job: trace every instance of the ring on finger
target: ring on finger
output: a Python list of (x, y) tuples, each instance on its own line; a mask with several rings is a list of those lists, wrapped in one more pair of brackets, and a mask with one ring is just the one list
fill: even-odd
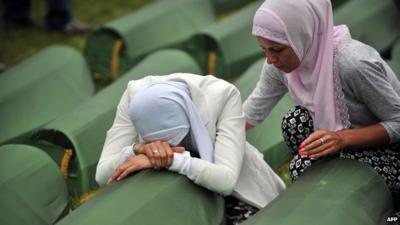
[(157, 149), (155, 149), (152, 151), (154, 154), (158, 154), (159, 152), (159, 150)]
[(319, 140), (322, 146), (323, 145), (325, 144), (325, 140), (322, 138), (319, 139)]

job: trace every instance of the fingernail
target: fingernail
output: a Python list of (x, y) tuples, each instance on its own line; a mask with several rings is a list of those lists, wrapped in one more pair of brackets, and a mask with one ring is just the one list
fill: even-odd
[(305, 148), (300, 148), (299, 152), (304, 152), (305, 150)]

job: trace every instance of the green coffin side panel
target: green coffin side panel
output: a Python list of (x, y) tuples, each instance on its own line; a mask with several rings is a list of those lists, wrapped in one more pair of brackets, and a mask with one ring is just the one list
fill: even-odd
[(133, 224), (148, 225), (155, 225), (159, 224), (168, 225), (188, 225), (221, 224), (223, 217), (224, 207), (223, 200), (221, 196), (200, 187), (194, 184), (185, 177), (180, 175), (164, 171), (155, 171), (147, 170), (134, 175), (122, 181), (109, 185), (104, 188), (92, 199), (84, 204), (60, 221), (57, 225), (86, 225), (90, 224), (103, 225), (129, 225)]
[(290, 224), (305, 225), (340, 225), (344, 224), (361, 225), (375, 225), (386, 224), (386, 219), (392, 212), (393, 208), (391, 195), (383, 179), (370, 167), (367, 164), (353, 160), (335, 158), (315, 164), (304, 172), (301, 178), (292, 185), (265, 208), (252, 217), (242, 225), (286, 225)]
[(386, 61), (387, 63), (396, 75), (399, 80), (400, 80), (400, 60), (389, 60), (391, 61)]
[(343, 24), (347, 24), (350, 30), (352, 37), (355, 39), (370, 45), (376, 49), (381, 53), (385, 53), (385, 51), (389, 50), (399, 33), (399, 12), (392, 0), (350, 0), (349, 1), (340, 6), (334, 13), (334, 21), (336, 25)]
[(67, 188), (58, 167), (49, 156), (39, 149), (26, 145), (4, 145), (0, 147), (0, 209), (1, 213), (0, 220), (0, 224), (9, 225), (49, 225), (54, 223), (63, 213), (68, 203)]
[(222, 14), (230, 11), (235, 10), (248, 4), (255, 1), (256, 0), (208, 0), (212, 2), (213, 7), (215, 10), (217, 14)]
[(111, 126), (115, 116), (116, 108), (129, 80), (139, 79), (147, 75), (164, 74), (168, 74), (178, 72), (200, 73), (198, 66), (192, 58), (184, 52), (177, 50), (163, 50), (154, 53), (146, 58), (135, 67), (119, 79), (101, 91), (91, 99), (72, 112), (64, 116), (59, 118), (47, 125), (34, 136), (33, 144), (39, 146), (47, 151), (57, 162), (61, 162), (62, 150), (65, 148), (73, 148), (75, 156), (70, 164), (69, 177), (71, 195), (80, 195), (91, 190), (98, 185), (94, 181), (96, 165), (100, 155), (105, 138), (106, 132)]
[(391, 60), (396, 60), (394, 61), (400, 62), (400, 40), (398, 39), (391, 50)]
[[(237, 77), (255, 60), (261, 57), (263, 53), (261, 49), (258, 45), (254, 36), (251, 35), (252, 23), (253, 16), (260, 4), (260, 2), (255, 2), (217, 23), (215, 23), (205, 28), (192, 37), (186, 44), (187, 51), (194, 56), (206, 73), (216, 75), (216, 76), (227, 80), (231, 80), (236, 77)], [(215, 60), (210, 59), (210, 54), (216, 54)], [(215, 69), (209, 69), (209, 67), (213, 67), (212, 64), (215, 64)]]
[(333, 10), (335, 10), (341, 5), (350, 0), (331, 0)]
[(94, 86), (91, 80), (89, 71), (84, 59), (78, 52), (68, 47), (55, 46), (47, 48), (12, 68), (3, 73), (0, 77), (0, 143), (19, 143), (24, 142), (26, 137), (32, 132), (63, 113), (71, 110), (92, 95), (94, 91)]
[(214, 22), (215, 18), (211, 4), (207, 1), (201, 0), (160, 0), (154, 2), (131, 14), (106, 24), (99, 29), (87, 39), (85, 50), (85, 55), (92, 70), (103, 75), (107, 75), (111, 73), (111, 61), (114, 44), (119, 38), (123, 43), (123, 47), (119, 55), (119, 73), (124, 73), (146, 55), (158, 49), (172, 46), (177, 47), (185, 40), (200, 29)]
[[(288, 95), (285, 95), (278, 103), (264, 122), (247, 132), (247, 141), (253, 145), (264, 154), (264, 158), (273, 169), (276, 169), (290, 159), (290, 153), (286, 145), (283, 140), (281, 129), (281, 124), (284, 114), (293, 106), (293, 102)], [(264, 63), (265, 59), (263, 58), (255, 62), (235, 83), (241, 93), (243, 102), (250, 94), (254, 88), (255, 88), (260, 76), (262, 67)]]

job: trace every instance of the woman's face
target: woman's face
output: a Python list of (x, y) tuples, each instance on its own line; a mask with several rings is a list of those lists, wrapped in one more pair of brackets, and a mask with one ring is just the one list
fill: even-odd
[(274, 66), (278, 69), (286, 73), (289, 73), (296, 69), (300, 64), (300, 60), (299, 59), (291, 47), (284, 45), (278, 43), (261, 37), (257, 36), (257, 40), (259, 44), (263, 50), (266, 57), (266, 60), (268, 64), (272, 64)]

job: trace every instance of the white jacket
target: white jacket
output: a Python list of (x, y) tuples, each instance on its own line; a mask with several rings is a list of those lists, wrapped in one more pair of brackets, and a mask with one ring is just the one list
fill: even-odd
[(282, 181), (265, 162), (261, 153), (245, 140), (245, 120), (239, 91), (235, 86), (223, 80), (210, 76), (203, 76), (179, 73), (163, 76), (149, 76), (139, 80), (130, 81), (127, 88), (120, 101), (114, 122), (108, 132), (96, 172), (96, 180), (100, 185), (104, 185), (113, 172), (127, 156), (124, 150), (128, 145), (128, 153), (134, 155), (131, 146), (136, 143), (143, 143), (129, 118), (128, 109), (129, 102), (138, 90), (156, 80), (174, 80), (186, 82), (191, 92), (192, 100), (197, 107), (200, 115), (208, 130), (214, 145), (214, 163), (192, 157), (188, 154), (174, 153), (174, 161), (169, 169), (185, 175), (191, 179), (197, 184), (216, 192), (225, 195), (231, 194), (241, 200), (259, 208), (264, 207), (286, 188)]

